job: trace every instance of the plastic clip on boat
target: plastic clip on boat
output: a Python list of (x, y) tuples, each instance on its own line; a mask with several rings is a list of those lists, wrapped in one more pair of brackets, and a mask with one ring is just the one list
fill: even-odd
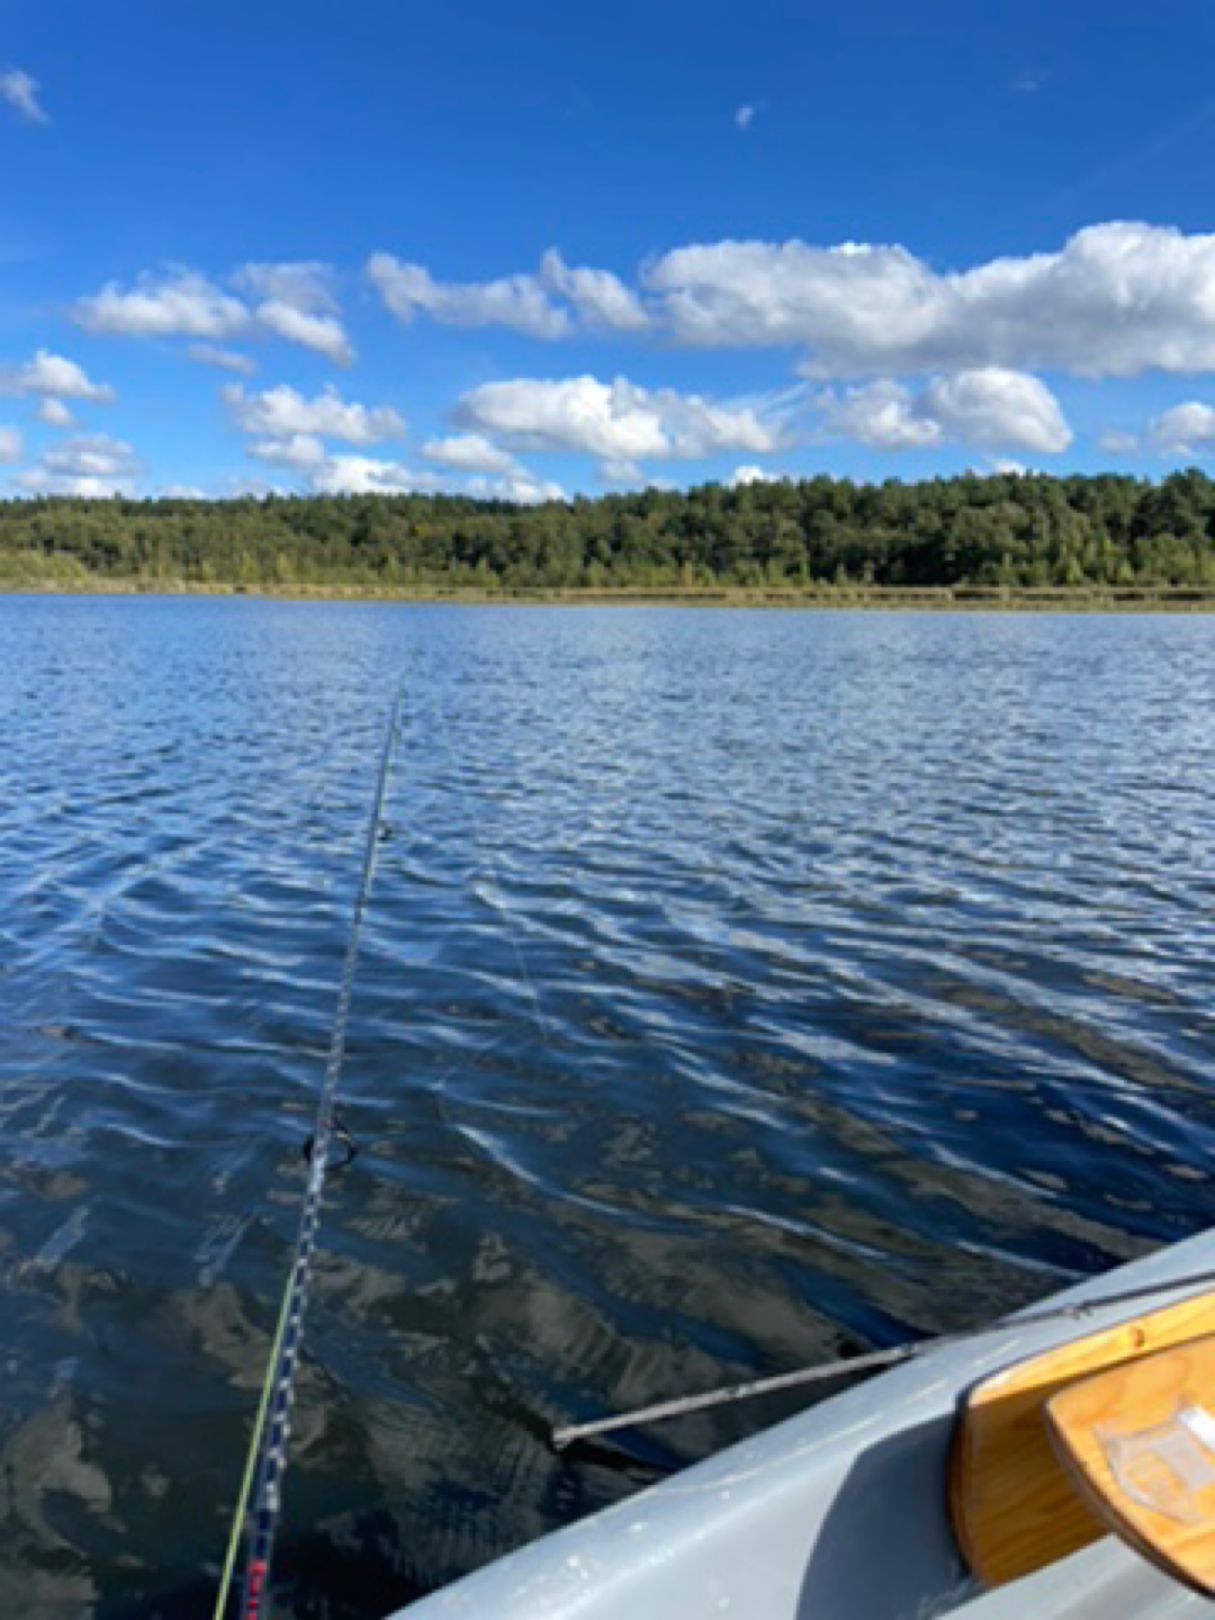
[(1045, 1321), (1041, 1305), (970, 1340), (947, 1343), (591, 1518), (544, 1538), (409, 1608), (408, 1620), (935, 1620), (1174, 1620), (1215, 1611), (1215, 1429), (1215, 1294), (1195, 1289), (1195, 1277), (1215, 1268), (1215, 1232), (1172, 1247), (1060, 1295), (1052, 1305), (1088, 1305), (1082, 1325), (1062, 1314)]

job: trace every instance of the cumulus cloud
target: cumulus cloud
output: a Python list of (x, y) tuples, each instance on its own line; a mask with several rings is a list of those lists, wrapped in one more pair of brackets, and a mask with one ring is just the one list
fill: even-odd
[(375, 253), (368, 262), (367, 275), (390, 311), (406, 325), (423, 313), (439, 323), (462, 326), (503, 325), (547, 341), (567, 337), (580, 325), (607, 330), (638, 330), (649, 324), (649, 317), (638, 295), (610, 270), (568, 266), (556, 248), (546, 251), (538, 273), (522, 273), (483, 282), (455, 283), (437, 281), (424, 266), (399, 260), (389, 253)]
[(228, 371), (248, 376), (256, 372), (257, 368), (256, 362), (249, 356), (239, 351), (228, 349), (210, 343), (201, 342), (190, 345), (187, 351), (190, 358), (200, 363), (211, 365)]
[(23, 453), (23, 441), (21, 433), (17, 428), (0, 426), (0, 464), (12, 464), (19, 461)]
[(332, 386), (310, 399), (286, 384), (249, 395), (241, 384), (224, 385), (221, 394), (235, 421), (246, 432), (275, 440), (287, 439), (297, 434), (335, 438), (355, 445), (368, 445), (405, 434), (405, 423), (396, 410), (385, 406), (372, 407), (343, 399)]
[(71, 411), (62, 399), (52, 396), (47, 396), (42, 398), (37, 410), (38, 418), (49, 426), (63, 430), (73, 425), (75, 420)]
[(737, 467), (727, 480), (728, 487), (737, 488), (761, 482), (777, 481), (781, 475), (770, 472), (759, 465), (749, 464)]
[(824, 425), (828, 432), (870, 446), (896, 450), (928, 447), (940, 443), (943, 435), (940, 423), (919, 411), (916, 398), (908, 387), (894, 379), (885, 379), (847, 390), (839, 397), (829, 397), (824, 403)]
[(636, 461), (619, 458), (610, 458), (600, 461), (597, 470), (597, 476), (601, 484), (622, 488), (642, 486), (647, 483), (647, 474)]
[(566, 495), (560, 485), (540, 478), (514, 460), (507, 471), (497, 476), (478, 475), (464, 479), (455, 479), (433, 472), (415, 470), (398, 461), (357, 454), (335, 454), (309, 473), (310, 487), (319, 494), (366, 494), (449, 493), (530, 505), (565, 499)]
[(1147, 436), (1151, 443), (1163, 453), (1177, 455), (1209, 454), (1215, 447), (1215, 407), (1196, 401), (1189, 401), (1170, 408), (1154, 418), (1148, 425)]
[(225, 292), (202, 273), (180, 267), (160, 275), (144, 274), (133, 289), (124, 290), (115, 282), (108, 283), (98, 294), (79, 300), (72, 312), (78, 323), (90, 331), (112, 335), (172, 337), (179, 336), (216, 340), (247, 331), (250, 313), (242, 301)]
[(191, 358), (245, 372), (255, 369), (245, 357), (216, 346), (215, 340), (271, 334), (313, 350), (341, 365), (351, 364), (355, 354), (341, 319), (334, 289), (336, 277), (331, 267), (316, 261), (246, 264), (229, 279), (240, 296), (200, 272), (183, 266), (141, 275), (130, 289), (111, 281), (96, 294), (78, 301), (72, 312), (78, 324), (96, 333), (138, 337), (183, 337), (203, 340), (190, 348)]
[(113, 402), (115, 391), (108, 385), (94, 383), (80, 365), (70, 359), (40, 348), (31, 360), (21, 365), (0, 371), (0, 392), (14, 394), (70, 399), (98, 403)]
[(474, 431), (496, 435), (515, 448), (585, 452), (607, 461), (701, 457), (727, 448), (764, 453), (780, 446), (780, 430), (753, 406), (718, 404), (697, 395), (684, 395), (670, 389), (646, 390), (621, 377), (608, 384), (586, 375), (562, 380), (520, 379), (485, 384), (463, 395), (456, 407), (457, 421)]
[(87, 497), (104, 497), (130, 492), (141, 470), (141, 463), (132, 446), (125, 441), (105, 435), (88, 435), (71, 439), (45, 452), (37, 464), (17, 476), (18, 485), (32, 493), (72, 495)]
[(355, 353), (341, 320), (334, 290), (335, 275), (331, 266), (313, 261), (278, 263), (252, 263), (244, 266), (235, 278), (238, 285), (255, 300), (253, 314), (262, 325), (283, 339), (315, 350), (340, 365), (351, 365)]
[(256, 440), (246, 448), (249, 455), (268, 464), (289, 467), (301, 470), (311, 470), (324, 466), (329, 459), (322, 440), (312, 434), (296, 433), (284, 438)]
[(1050, 454), (1062, 453), (1074, 438), (1053, 393), (1039, 378), (995, 366), (989, 366), (936, 378), (927, 385), (920, 399), (921, 408), (941, 425), (947, 437), (973, 444), (997, 448), (1009, 446)]
[(37, 124), (46, 124), (50, 121), (39, 99), (40, 83), (21, 69), (9, 68), (0, 70), (0, 100), (7, 104), (25, 121)]
[(257, 307), (257, 316), (264, 326), (285, 340), (317, 351), (336, 363), (347, 366), (353, 363), (354, 351), (341, 322), (336, 316), (309, 312), (280, 302), (264, 302)]
[(433, 490), (439, 481), (431, 475), (416, 473), (400, 462), (362, 455), (342, 453), (331, 456), (310, 477), (311, 486), (317, 493), (334, 494), (412, 493), (422, 490)]
[(592, 327), (623, 331), (638, 330), (650, 324), (650, 317), (636, 294), (616, 274), (600, 269), (567, 266), (558, 250), (554, 248), (544, 254), (541, 264), (541, 280), (552, 292), (568, 301), (585, 324)]
[(521, 466), (506, 475), (497, 478), (473, 477), (466, 482), (463, 492), (480, 499), (493, 499), (528, 505), (542, 504), (551, 501), (563, 501), (567, 499), (566, 491), (555, 482), (540, 478)]
[(827, 431), (871, 446), (889, 449), (927, 448), (951, 441), (993, 448), (1018, 448), (1052, 454), (1062, 452), (1071, 443), (1072, 433), (1053, 394), (1038, 378), (992, 366), (935, 377), (917, 391), (894, 379), (880, 379), (825, 399), (823, 423)]
[(480, 283), (445, 283), (435, 280), (424, 266), (399, 260), (389, 253), (375, 253), (368, 262), (367, 275), (388, 309), (405, 325), (424, 313), (440, 323), (461, 326), (505, 325), (539, 338), (553, 339), (568, 335), (573, 324), (567, 311), (553, 302), (546, 287), (534, 275), (520, 274)]
[(428, 441), (422, 446), (422, 452), (427, 458), (450, 467), (470, 472), (487, 473), (507, 473), (515, 471), (519, 465), (515, 457), (480, 434), (461, 434)]
[(1215, 235), (1185, 235), (1177, 229), (1116, 221), (1080, 230), (1058, 252), (996, 259), (969, 270), (940, 274), (900, 245), (855, 244), (820, 249), (797, 240), (782, 243), (729, 241), (678, 248), (648, 265), (643, 278), (675, 337), (689, 345), (808, 346), (805, 375), (835, 377), (959, 370), (994, 364), (1014, 369), (1056, 369), (1089, 376), (1130, 376), (1151, 368), (1180, 372), (1215, 369)]
[(1121, 430), (1108, 430), (1099, 434), (1096, 442), (1099, 449), (1106, 454), (1120, 456), (1134, 454), (1140, 449), (1140, 440), (1138, 435)]

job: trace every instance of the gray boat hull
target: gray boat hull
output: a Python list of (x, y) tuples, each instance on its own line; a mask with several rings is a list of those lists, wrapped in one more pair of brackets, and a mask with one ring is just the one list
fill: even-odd
[(409, 1608), (409, 1620), (843, 1620), (933, 1620), (947, 1614), (973, 1620), (1173, 1620), (1215, 1612), (1215, 1605), (1182, 1589), (1112, 1537), (998, 1591), (983, 1592), (964, 1572), (945, 1507), (947, 1457), (959, 1397), (973, 1384), (1002, 1366), (1195, 1291), (1178, 1282), (1215, 1268), (1214, 1232), (1179, 1244), (1059, 1296), (1055, 1304), (1073, 1303), (1160, 1284), (1160, 1295), (1102, 1308), (1078, 1323), (1007, 1324), (971, 1342), (946, 1346), (837, 1396), (598, 1515), (544, 1538)]

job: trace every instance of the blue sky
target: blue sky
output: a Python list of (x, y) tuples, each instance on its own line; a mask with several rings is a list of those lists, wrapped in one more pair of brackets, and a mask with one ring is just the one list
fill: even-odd
[(534, 500), (558, 493), (821, 472), (913, 478), (1002, 465), (1160, 474), (1215, 450), (1215, 253), (1208, 177), (1215, 152), (1215, 13), (1208, 0), (1004, 5), (859, 0), (841, 8), (776, 0), (626, 0), (605, 11), (533, 0), (425, 8), (381, 0), (217, 0), (195, 7), (137, 0), (0, 0), (0, 493), (448, 488)]

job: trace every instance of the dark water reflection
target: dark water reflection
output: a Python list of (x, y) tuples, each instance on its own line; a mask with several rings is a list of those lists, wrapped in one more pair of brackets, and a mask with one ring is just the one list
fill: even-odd
[(5, 599), (0, 614), (0, 1614), (54, 1620), (206, 1615), (294, 1227), (307, 1134), (387, 700), (405, 682), (407, 727), (355, 1005), (346, 1096), (364, 1154), (332, 1190), (312, 1311), (281, 1557), (282, 1614), (364, 1620), (774, 1418), (779, 1408), (719, 1412), (561, 1463), (543, 1445), (549, 1423), (981, 1319), (1209, 1223), (1215, 621), (382, 607), (216, 601)]

